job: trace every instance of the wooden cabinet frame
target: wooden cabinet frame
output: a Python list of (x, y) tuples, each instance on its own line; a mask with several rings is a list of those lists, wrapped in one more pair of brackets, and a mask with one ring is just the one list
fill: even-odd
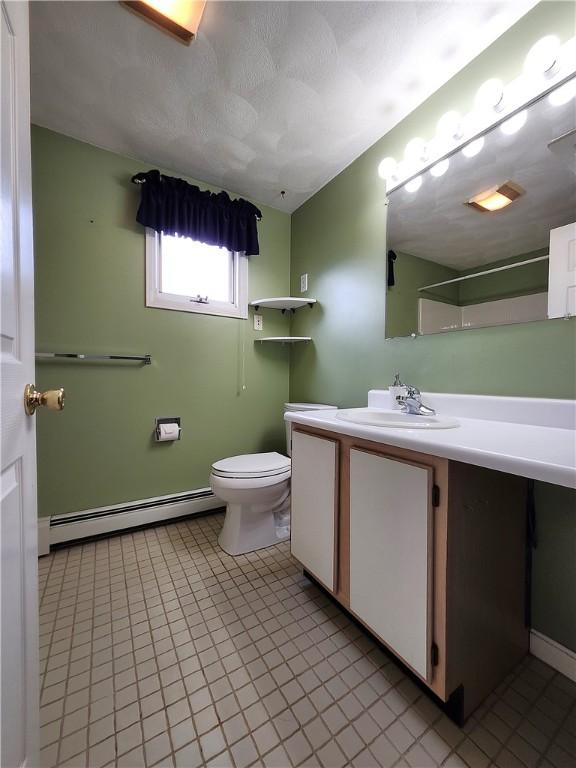
[(525, 549), (527, 481), (523, 478), (408, 450), (293, 423), (293, 430), (338, 442), (339, 478), (337, 500), (335, 540), (335, 583), (334, 598), (376, 637), (384, 646), (390, 647), (350, 610), (350, 451), (354, 449), (431, 469), (434, 483), (439, 492), (433, 511), (431, 571), (432, 575), (431, 626), (431, 654), (433, 643), (435, 658), (427, 680), (412, 670), (444, 703), (457, 696), (460, 711), (454, 714), (456, 719), (465, 719), (528, 652), (529, 632), (525, 619)]

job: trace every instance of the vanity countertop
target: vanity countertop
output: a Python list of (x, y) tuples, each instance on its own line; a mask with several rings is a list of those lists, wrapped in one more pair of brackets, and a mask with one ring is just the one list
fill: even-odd
[[(423, 401), (436, 409), (439, 416), (455, 416), (461, 425), (452, 429), (405, 429), (369, 426), (340, 420), (336, 411), (287, 412), (284, 420), (291, 422), (446, 458), (576, 489), (576, 401), (530, 398), (486, 397), (482, 396), (423, 393)], [(374, 390), (369, 393), (368, 404), (371, 408), (391, 409), (387, 390)]]

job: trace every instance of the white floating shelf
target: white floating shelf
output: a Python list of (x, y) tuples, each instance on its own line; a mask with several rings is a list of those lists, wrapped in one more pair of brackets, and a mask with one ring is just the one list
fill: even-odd
[(267, 308), (278, 309), (284, 312), (288, 310), (294, 311), (299, 308), (307, 305), (311, 307), (316, 303), (316, 299), (292, 297), (273, 297), (271, 298), (265, 298), (254, 300), (249, 304), (257, 309), (262, 308)]
[(268, 337), (256, 338), (255, 341), (262, 342), (272, 342), (286, 344), (290, 344), (302, 342), (305, 343), (312, 341), (311, 337), (281, 336), (277, 336), (275, 337)]

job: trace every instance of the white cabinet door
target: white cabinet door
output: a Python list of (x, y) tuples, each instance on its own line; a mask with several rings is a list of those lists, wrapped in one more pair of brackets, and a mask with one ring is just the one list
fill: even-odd
[(576, 315), (576, 222), (551, 230), (550, 235), (549, 264), (548, 313), (549, 318), (572, 316)]
[(334, 592), (336, 588), (335, 563), (337, 496), (336, 484), (338, 476), (337, 469), (338, 454), (336, 441), (309, 435), (293, 430), (292, 440), (291, 521), (291, 550), (294, 557), (314, 576), (325, 586)]
[(350, 452), (350, 608), (367, 626), (424, 679), (429, 679), (431, 643), (432, 531), (431, 505), (432, 483), (432, 469), (388, 458), (353, 448)]

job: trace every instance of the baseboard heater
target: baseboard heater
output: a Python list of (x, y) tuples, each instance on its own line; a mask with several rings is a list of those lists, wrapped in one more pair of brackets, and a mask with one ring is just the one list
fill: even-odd
[(49, 534), (50, 545), (53, 545), (158, 522), (163, 522), (200, 513), (222, 509), (225, 504), (208, 488), (203, 488), (198, 490), (130, 502), (122, 504), (85, 510), (75, 513), (52, 516), (50, 519)]

